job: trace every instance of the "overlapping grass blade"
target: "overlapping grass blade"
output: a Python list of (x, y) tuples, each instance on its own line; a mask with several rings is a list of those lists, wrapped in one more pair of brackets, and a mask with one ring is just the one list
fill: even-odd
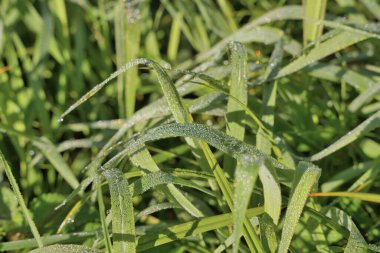
[(109, 183), (109, 187), (111, 196), (111, 206), (112, 226), (113, 248), (113, 252), (136, 252), (135, 231), (132, 197), (127, 180), (123, 176), (120, 170), (115, 169), (104, 170), (103, 174), (106, 178)]
[(258, 173), (262, 166), (265, 166), (262, 159), (255, 160), (255, 158), (249, 155), (247, 155), (238, 160), (237, 167), (235, 173), (234, 205), (233, 214), (233, 233), (234, 241), (233, 252), (238, 252), (240, 242), (240, 238), (242, 234), (244, 220), (251, 196), (254, 188)]
[(364, 238), (350, 217), (345, 213), (343, 211), (336, 208), (332, 208), (328, 211), (327, 216), (333, 219), (338, 222), (338, 224), (345, 227), (350, 233), (346, 247), (344, 252), (347, 253), (364, 252), (367, 248), (368, 250), (368, 246)]
[[(246, 50), (242, 44), (235, 42), (227, 44), (231, 54), (230, 59), (232, 67), (231, 74), (229, 82), (229, 92), (230, 96), (228, 98), (226, 119), (227, 121), (226, 133), (231, 136), (236, 138), (244, 142), (245, 131), (245, 127), (243, 124), (245, 113), (242, 109), (241, 104), (247, 106), (248, 95), (247, 92), (247, 55)], [(224, 171), (228, 172), (231, 176), (233, 174), (235, 165), (235, 161), (231, 157), (225, 156), (223, 164)], [(238, 103), (231, 98), (233, 97), (240, 101), (240, 103)]]
[[(147, 234), (139, 238), (137, 247), (138, 251), (143, 251), (154, 247), (160, 245), (184, 238), (188, 236), (194, 235), (221, 228), (225, 226), (231, 225), (233, 222), (233, 216), (231, 212), (226, 214), (218, 215), (210, 217), (203, 218), (166, 228), (158, 233)], [(264, 211), (262, 207), (248, 209), (246, 215), (249, 218), (262, 214)]]
[(157, 172), (153, 173), (150, 173), (143, 176), (139, 179), (132, 183), (129, 187), (129, 192), (134, 196), (138, 196), (152, 188), (159, 185), (168, 184), (177, 184), (183, 186), (191, 187), (211, 196), (214, 196), (214, 193), (210, 191), (203, 187), (197, 185), (188, 180), (183, 179), (164, 172)]
[(26, 205), (22, 196), (20, 189), (14, 176), (12, 170), (6, 160), (1, 150), (0, 151), (0, 166), (1, 170), (5, 172), (10, 183), (12, 187), (18, 202), (21, 207), (24, 216), (29, 226), (39, 248), (43, 247), (43, 243), (41, 239), (40, 234), (36, 226)]
[(312, 164), (305, 162), (300, 162), (297, 168), (297, 173), (294, 180), (291, 195), (286, 212), (285, 218), (278, 250), (279, 253), (287, 253), (294, 233), (309, 193), (311, 190), (314, 184), (316, 184), (319, 178), (321, 171), (321, 169)]
[(145, 216), (150, 215), (157, 212), (168, 209), (180, 208), (181, 207), (177, 204), (170, 203), (166, 202), (168, 203), (161, 203), (154, 205), (152, 205), (148, 207), (141, 211), (136, 215), (135, 220), (138, 220)]

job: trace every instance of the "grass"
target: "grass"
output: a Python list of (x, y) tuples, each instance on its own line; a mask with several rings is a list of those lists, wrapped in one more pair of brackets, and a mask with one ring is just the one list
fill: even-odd
[(375, 1), (276, 1), (226, 0), (140, 1), (28, 1), (2, 0), (0, 7), (0, 251), (15, 252), (332, 252), (380, 252), (380, 217), (377, 211), (380, 200), (379, 88), (380, 84), (379, 4)]

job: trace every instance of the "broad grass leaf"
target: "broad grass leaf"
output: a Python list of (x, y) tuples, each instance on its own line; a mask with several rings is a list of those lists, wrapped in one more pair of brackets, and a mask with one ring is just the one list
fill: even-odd
[(72, 244), (55, 244), (57, 245), (52, 245), (30, 251), (30, 253), (55, 253), (59, 252), (60, 253), (98, 253), (103, 252), (100, 250), (91, 248), (84, 246)]
[(111, 207), (112, 225), (113, 247), (113, 252), (136, 252), (134, 216), (133, 211), (132, 194), (129, 187), (126, 178), (125, 180), (121, 171), (117, 169), (110, 169), (103, 172), (103, 174), (109, 183), (109, 187), (111, 196)]
[(288, 203), (286, 212), (282, 231), (281, 238), (278, 249), (278, 253), (287, 253), (294, 233), (303, 209), (309, 194), (312, 188), (317, 182), (321, 173), (321, 169), (310, 163), (304, 162), (300, 162), (297, 168), (297, 173), (294, 180), (292, 189), (292, 193), (290, 199)]

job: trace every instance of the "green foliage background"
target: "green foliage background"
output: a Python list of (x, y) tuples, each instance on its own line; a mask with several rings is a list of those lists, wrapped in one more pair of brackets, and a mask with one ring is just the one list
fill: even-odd
[(45, 1), (1, 0), (0, 8), (0, 251), (32, 252), (223, 252), (380, 252), (380, 202), (380, 144), (379, 139), (380, 113), (380, 3), (370, 0), (348, 1), (302, 1), (209, 0), (113, 1), (63, 0)]

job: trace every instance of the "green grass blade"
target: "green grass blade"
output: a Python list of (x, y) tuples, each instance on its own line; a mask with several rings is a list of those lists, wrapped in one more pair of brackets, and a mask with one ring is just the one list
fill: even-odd
[(279, 78), (290, 74), (300, 70), (309, 65), (313, 63), (345, 48), (352, 45), (367, 39), (371, 36), (367, 34), (356, 34), (350, 31), (343, 31), (337, 35), (333, 37), (328, 39), (320, 44), (318, 47), (311, 50), (306, 54), (301, 56), (281, 69), (275, 78)]
[(96, 185), (98, 186), (97, 191), (97, 198), (99, 210), (100, 218), (102, 229), (103, 236), (105, 244), (106, 252), (108, 253), (112, 253), (112, 245), (109, 232), (108, 229), (108, 225), (106, 221), (106, 217), (105, 213), (106, 213), (101, 184), (101, 182), (98, 182)]
[(21, 207), (22, 211), (34, 237), (36, 241), (39, 248), (43, 247), (43, 243), (37, 228), (34, 222), (24, 201), (19, 187), (10, 167), (5, 158), (1, 150), (0, 151), (0, 169), (5, 172), (10, 183), (12, 187), (18, 202)]
[(177, 56), (179, 45), (181, 34), (181, 24), (183, 21), (183, 15), (182, 13), (178, 13), (174, 18), (171, 28), (170, 35), (169, 43), (167, 53), (168, 57), (171, 62), (175, 61), (176, 58), (177, 60)]
[(308, 43), (316, 41), (321, 35), (322, 33), (323, 26), (321, 23), (313, 22), (313, 20), (323, 20), (325, 15), (326, 6), (327, 0), (303, 0), (304, 11), (303, 30), (303, 37), (304, 45), (305, 47)]
[(356, 140), (361, 136), (379, 127), (380, 125), (380, 111), (378, 111), (345, 135), (329, 146), (311, 157), (311, 161), (316, 161), (321, 159), (337, 151)]
[[(184, 208), (188, 212), (192, 215), (196, 217), (201, 217), (203, 216), (202, 212), (191, 203), (183, 194), (183, 193), (172, 184), (168, 184), (163, 190), (168, 197), (173, 201)], [(147, 170), (151, 172), (156, 172), (160, 171), (160, 170), (156, 163), (153, 159), (146, 147), (142, 145), (140, 149), (131, 156), (131, 160), (133, 164)]]
[(112, 225), (113, 247), (113, 252), (136, 252), (135, 232), (134, 219), (132, 197), (128, 183), (126, 179), (124, 179), (123, 175), (120, 170), (116, 169), (111, 169), (103, 172), (103, 174), (106, 178), (109, 183), (109, 187), (111, 196), (111, 207)]
[(242, 159), (238, 161), (237, 167), (235, 173), (234, 205), (233, 214), (233, 234), (234, 240), (233, 251), (234, 253), (238, 252), (240, 242), (240, 238), (242, 234), (243, 227), (244, 221), (245, 216), (254, 187), (258, 174), (258, 172), (262, 166), (265, 166), (262, 160), (254, 160), (255, 158), (248, 155), (242, 157)]
[(353, 192), (324, 192), (322, 193), (313, 193), (312, 196), (315, 197), (343, 197), (352, 198), (375, 203), (380, 203), (380, 194), (369, 193)]
[(351, 217), (342, 211), (336, 208), (331, 208), (327, 214), (327, 216), (333, 219), (339, 224), (347, 229), (350, 233), (347, 244), (345, 248), (345, 253), (365, 252), (368, 247), (368, 246), (364, 238), (352, 220)]
[[(245, 133), (245, 128), (243, 124), (245, 113), (242, 109), (240, 104), (234, 101), (232, 98), (233, 97), (240, 101), (241, 104), (247, 106), (247, 101), (248, 97), (247, 92), (247, 55), (246, 50), (242, 44), (236, 42), (232, 42), (227, 45), (231, 53), (230, 59), (232, 67), (231, 74), (229, 82), (230, 89), (229, 94), (232, 96), (229, 96), (227, 106), (227, 114), (226, 116), (228, 124), (226, 128), (226, 133), (231, 136), (243, 141)], [(223, 167), (225, 171), (232, 175), (234, 171), (235, 161), (231, 157), (225, 156), (224, 158)]]
[[(172, 226), (160, 231), (159, 233), (146, 234), (138, 239), (138, 251), (143, 251), (152, 248), (156, 246), (161, 245), (190, 236), (221, 228), (225, 226), (231, 225), (233, 222), (233, 216), (231, 212), (226, 214), (218, 215), (210, 217), (207, 217), (188, 222), (181, 224)], [(248, 209), (246, 214), (248, 218), (250, 218), (262, 214), (264, 211), (262, 207)]]
[(95, 249), (89, 248), (85, 246), (78, 245), (72, 244), (61, 244), (63, 245), (58, 244), (57, 245), (53, 245), (30, 251), (30, 253), (54, 253), (58, 252), (63, 253), (98, 253), (102, 252), (102, 251)]
[[(58, 234), (46, 236), (41, 237), (43, 245), (46, 245), (60, 243), (67, 243), (74, 242), (83, 241), (86, 239), (92, 238), (97, 235), (98, 231), (94, 232), (79, 232), (67, 234)], [(17, 250), (38, 247), (38, 243), (37, 243), (36, 239), (22, 239), (24, 240), (20, 240), (8, 242), (1, 242), (0, 245), (0, 250), (5, 251)]]
[(68, 165), (60, 154), (56, 147), (51, 142), (51, 141), (46, 138), (42, 138), (39, 140), (34, 140), (32, 141), (33, 145), (40, 149), (41, 151), (44, 155), (68, 184), (74, 189), (79, 186), (79, 183), (77, 179)]
[(180, 206), (176, 204), (170, 203), (158, 203), (160, 204), (153, 205), (146, 208), (137, 214), (135, 218), (136, 221), (140, 219), (145, 216), (147, 216), (160, 211), (168, 209), (180, 208)]
[(298, 176), (296, 175), (295, 179), (293, 184), (291, 197), (289, 201), (285, 216), (285, 218), (278, 250), (279, 253), (287, 253), (294, 233), (309, 193), (318, 180), (321, 172), (320, 168), (317, 167), (312, 164), (304, 162), (300, 162), (297, 168)]

